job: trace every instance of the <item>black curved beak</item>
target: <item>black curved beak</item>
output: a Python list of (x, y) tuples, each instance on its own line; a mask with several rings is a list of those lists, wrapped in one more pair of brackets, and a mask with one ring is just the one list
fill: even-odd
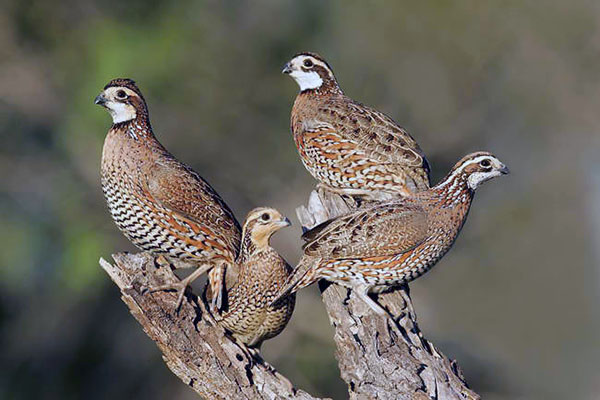
[(100, 94), (97, 96), (96, 97), (94, 101), (94, 104), (100, 105), (104, 105), (107, 101), (107, 99), (102, 95), (104, 94)]
[(284, 67), (282, 71), (283, 74), (289, 74), (293, 71), (292, 67), (288, 61)]
[(502, 165), (501, 169), (499, 170), (501, 174), (505, 174), (504, 175), (511, 173), (510, 172), (509, 168), (505, 165)]

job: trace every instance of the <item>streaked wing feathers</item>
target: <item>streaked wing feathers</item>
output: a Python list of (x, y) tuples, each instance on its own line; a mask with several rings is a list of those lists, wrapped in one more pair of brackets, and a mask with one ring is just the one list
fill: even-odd
[(234, 258), (238, 255), (240, 246), (241, 230), (240, 226), (229, 207), (209, 184), (195, 172), (186, 166), (173, 159), (168, 158), (156, 162), (149, 171), (147, 191), (160, 204), (164, 207), (211, 230), (215, 237), (226, 243)]
[(423, 152), (412, 136), (387, 115), (357, 102), (345, 96), (336, 96), (328, 100), (317, 109), (311, 118), (310, 111), (303, 121), (303, 129), (307, 132), (329, 131), (349, 142), (348, 146), (355, 147), (357, 151), (364, 153), (364, 157), (369, 158), (375, 163), (395, 165), (399, 168), (410, 168), (415, 170), (418, 176), (416, 183), (418, 189), (423, 190), (429, 188), (429, 180), (430, 168)]
[(332, 259), (338, 259), (358, 257), (384, 256), (403, 253), (412, 249), (424, 241), (427, 236), (427, 215), (420, 207), (394, 204), (390, 204), (363, 210), (322, 224), (304, 234), (303, 238), (308, 241), (303, 247), (306, 255)]

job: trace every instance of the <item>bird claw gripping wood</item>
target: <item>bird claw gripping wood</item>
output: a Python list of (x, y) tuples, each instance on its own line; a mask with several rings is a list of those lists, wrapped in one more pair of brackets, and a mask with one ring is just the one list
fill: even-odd
[(178, 283), (167, 284), (152, 288), (149, 289), (149, 293), (153, 293), (161, 291), (170, 291), (175, 290), (177, 295), (176, 301), (175, 308), (176, 313), (178, 313), (181, 307), (187, 286), (187, 283), (177, 282)]
[[(199, 175), (168, 152), (157, 139), (152, 129), (145, 99), (136, 84), (131, 79), (115, 79), (108, 83), (96, 98), (95, 103), (107, 109), (113, 118), (113, 123), (105, 139), (102, 156), (101, 169), (102, 188), (114, 222), (129, 240), (140, 249), (158, 255), (163, 255), (171, 260), (202, 266), (180, 283), (170, 284), (150, 290), (177, 290), (177, 310), (182, 303), (186, 286), (208, 269), (205, 265), (215, 267), (234, 264), (240, 247), (241, 229), (231, 210), (211, 186)], [(212, 286), (219, 285), (209, 274), (209, 280)]]
[(180, 281), (166, 284), (156, 287), (149, 289), (150, 293), (161, 291), (170, 291), (175, 290), (177, 295), (175, 310), (178, 312), (180, 310), (186, 290), (191, 283), (198, 277), (206, 272), (206, 271), (212, 267), (210, 265), (206, 266), (201, 266), (197, 268), (194, 272), (185, 278)]
[(387, 203), (371, 203), (343, 216), (325, 222), (304, 233), (304, 255), (279, 297), (290, 294), (319, 280), (324, 279), (353, 289), (357, 295), (377, 313), (386, 314), (368, 295), (369, 292), (378, 292), (412, 281), (427, 272), (449, 251), (463, 226), (469, 211), (475, 190), (484, 182), (509, 172), (507, 167), (489, 152), (476, 152), (463, 157), (440, 183), (430, 189)]

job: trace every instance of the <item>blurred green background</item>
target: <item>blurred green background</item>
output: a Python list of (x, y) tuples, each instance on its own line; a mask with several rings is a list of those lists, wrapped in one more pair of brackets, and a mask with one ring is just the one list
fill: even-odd
[[(155, 345), (147, 338), (120, 300), (118, 291), (98, 265), (98, 259), (123, 250), (134, 250), (114, 226), (105, 207), (99, 183), (100, 148), (111, 121), (106, 111), (93, 104), (94, 97), (112, 77), (131, 77), (137, 81), (147, 99), (155, 132), (164, 145), (213, 184), (241, 219), (254, 206), (271, 205), (295, 219), (294, 208), (304, 203), (315, 182), (301, 166), (289, 130), (289, 114), (298, 86), (279, 70), (298, 51), (313, 50), (327, 57), (347, 95), (388, 113), (413, 134), (431, 161), (435, 182), (466, 152), (491, 150), (510, 167), (512, 174), (481, 187), (466, 225), (453, 250), (429, 274), (410, 285), (423, 333), (463, 367), (470, 385), (487, 399), (600, 399), (600, 320), (598, 311), (600, 276), (600, 3), (592, 1), (327, 2), (323, 1), (191, 2), (92, 0), (68, 1), (4, 0), (0, 6), (0, 226), (0, 399), (130, 399), (195, 398), (195, 394), (167, 370)], [(285, 332), (264, 345), (264, 356), (304, 390), (340, 399), (347, 397), (334, 357), (333, 333), (315, 287), (300, 293), (296, 314)], [(273, 243), (292, 264), (300, 258), (300, 229), (297, 225), (278, 234)]]

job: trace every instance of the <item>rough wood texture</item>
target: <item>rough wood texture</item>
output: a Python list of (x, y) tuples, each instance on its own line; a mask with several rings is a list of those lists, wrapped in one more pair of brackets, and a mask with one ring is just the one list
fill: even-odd
[[(342, 377), (349, 386), (350, 399), (480, 399), (478, 395), (467, 387), (462, 373), (455, 361), (451, 361), (435, 348), (433, 344), (424, 338), (418, 327), (407, 284), (392, 292), (379, 295), (378, 302), (391, 313), (386, 317), (378, 316), (360, 299), (355, 296), (351, 291), (337, 285), (322, 282), (320, 286), (324, 302), (331, 322), (335, 329), (336, 354)], [(354, 203), (322, 189), (311, 192), (308, 206), (296, 209), (303, 229), (309, 229), (326, 220), (343, 214), (355, 207)]]
[(186, 384), (206, 399), (317, 399), (307, 393), (293, 388), (290, 382), (272, 367), (262, 360), (250, 361), (250, 355), (228, 337), (220, 326), (216, 325), (211, 315), (207, 312), (203, 301), (195, 296), (188, 296), (182, 305), (178, 315), (175, 311), (176, 295), (172, 292), (150, 293), (145, 289), (176, 281), (177, 279), (168, 265), (158, 265), (153, 257), (145, 253), (135, 254), (121, 254), (112, 255), (116, 264), (111, 264), (101, 258), (100, 264), (121, 291), (123, 300), (146, 333), (158, 346), (168, 367)]
[[(166, 292), (149, 293), (146, 289), (177, 281), (170, 266), (157, 263), (150, 254), (114, 254), (114, 265), (102, 259), (100, 264), (119, 288), (124, 301), (149, 337), (156, 342), (168, 367), (186, 384), (206, 399), (316, 399), (307, 393), (293, 388), (291, 383), (263, 360), (251, 360), (251, 355), (230, 338), (207, 311), (203, 300), (193, 295), (186, 296), (178, 315), (175, 311), (176, 294)], [(348, 383), (350, 399), (480, 399), (478, 395), (468, 388), (458, 365), (441, 354), (421, 333), (418, 327), (407, 285), (391, 293), (381, 294), (378, 300), (390, 313), (390, 317), (381, 317), (375, 314), (358, 298), (344, 288), (322, 282), (321, 287), (324, 302), (335, 331), (336, 353), (342, 377)], [(308, 207), (300, 207), (297, 212), (303, 226), (309, 228), (323, 221), (343, 214), (358, 206), (352, 201), (320, 189), (312, 192)]]

